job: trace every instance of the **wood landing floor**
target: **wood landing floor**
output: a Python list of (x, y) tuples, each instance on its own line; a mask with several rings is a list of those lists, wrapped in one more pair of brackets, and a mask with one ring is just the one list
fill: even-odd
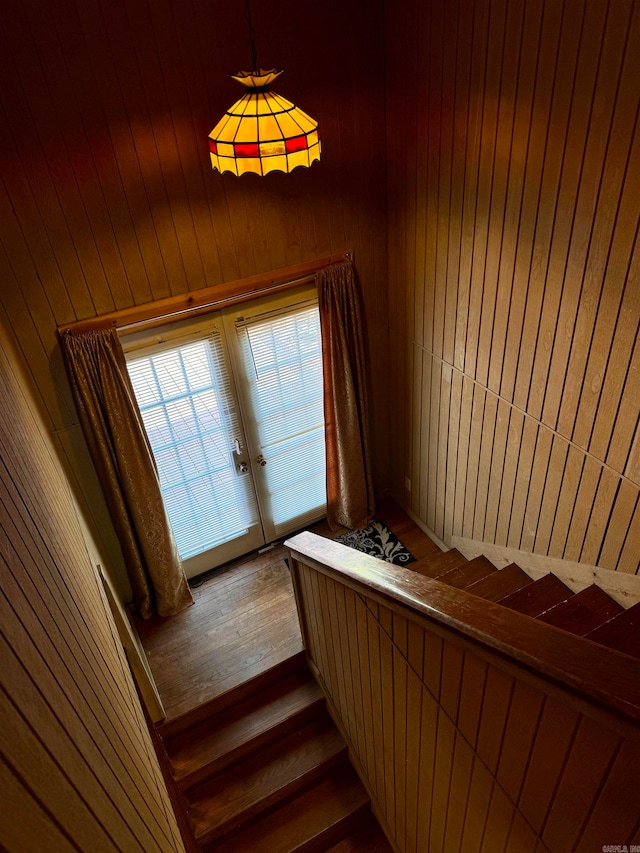
[[(169, 720), (180, 716), (249, 680), (301, 651), (302, 643), (290, 575), (284, 560), (287, 550), (282, 544), (262, 554), (252, 554), (218, 569), (193, 590), (194, 605), (171, 619), (136, 620), (136, 625)], [(439, 549), (395, 503), (385, 501), (379, 508), (376, 517), (384, 521), (417, 559), (440, 553)], [(332, 538), (338, 534), (330, 531), (326, 521), (312, 527), (313, 532)]]

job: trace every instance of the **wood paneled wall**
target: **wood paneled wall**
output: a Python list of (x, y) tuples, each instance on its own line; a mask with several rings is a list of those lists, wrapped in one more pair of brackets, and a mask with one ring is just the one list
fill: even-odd
[(296, 559), (294, 573), (307, 652), (319, 676), (385, 829), (400, 853), (439, 853), (459, 850), (492, 853), (532, 853), (601, 850), (604, 844), (639, 843), (637, 792), (640, 781), (640, 744), (637, 735), (609, 726), (598, 711), (593, 715), (574, 705), (570, 695), (544, 689), (521, 668), (522, 677), (498, 658), (488, 658), (435, 624), (432, 629), (412, 618), (412, 611), (399, 605), (391, 609)]
[(22, 851), (182, 851), (183, 847), (128, 666), (85, 544), (69, 488), (31, 397), (25, 391), (25, 382), (4, 330), (0, 327), (0, 640), (0, 773), (3, 803), (0, 812), (0, 846), (11, 853)]
[(396, 396), (396, 423), (391, 430), (391, 466), (394, 494), (445, 543), (454, 535), (636, 574), (640, 561), (640, 371), (638, 245), (640, 182), (640, 136), (638, 132), (640, 5), (636, 0), (436, 0), (430, 3), (405, 0), (387, 3), (387, 78), (390, 263), (391, 386)]
[(364, 298), (373, 394), (374, 450), (378, 485), (384, 485), (387, 462), (387, 307), (386, 272), (382, 2), (345, 4), (332, 0), (318, 4), (251, 2), (260, 63), (286, 69), (276, 89), (319, 120), (323, 147), (322, 161), (307, 170), (265, 177), (219, 175), (210, 169), (207, 135), (225, 109), (243, 93), (228, 74), (248, 65), (250, 53), (242, 2), (215, 3), (208, 0), (6, 0), (0, 24), (0, 135), (2, 180), (0, 184), (0, 297), (38, 392), (38, 402), (78, 493), (82, 495), (108, 562), (118, 557), (112, 531), (77, 424), (56, 338), (56, 325), (317, 258), (348, 248), (354, 251)]

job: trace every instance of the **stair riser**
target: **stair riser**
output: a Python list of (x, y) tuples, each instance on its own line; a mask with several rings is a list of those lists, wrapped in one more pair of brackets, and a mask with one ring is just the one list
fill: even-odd
[[(340, 820), (334, 823), (322, 832), (316, 834), (313, 838), (294, 847), (288, 849), (287, 853), (322, 853), (330, 846), (341, 840), (351, 832), (356, 831), (371, 814), (369, 804), (364, 804)], [(220, 842), (215, 841), (202, 846), (202, 850), (206, 853), (216, 853)]]
[(160, 736), (166, 742), (183, 732), (187, 731), (195, 726), (256, 694), (288, 676), (301, 672), (306, 669), (306, 660), (304, 651), (289, 658), (283, 662), (228, 692), (182, 716), (159, 725), (157, 729)]
[(298, 846), (290, 853), (321, 853), (326, 850), (328, 846), (336, 843), (349, 833), (356, 829), (370, 814), (370, 807), (368, 803), (355, 810), (340, 821), (327, 828), (326, 830), (307, 842)]
[(324, 698), (319, 698), (318, 700), (272, 727), (262, 732), (211, 762), (176, 781), (179, 789), (184, 792), (205, 781), (215, 774), (238, 761), (245, 758), (258, 749), (300, 728), (323, 712), (325, 707)]
[(256, 817), (290, 798), (297, 793), (301, 792), (330, 773), (335, 768), (345, 761), (347, 754), (346, 745), (343, 750), (328, 760), (316, 766), (303, 775), (274, 791), (269, 796), (262, 799), (240, 815), (202, 835), (196, 837), (198, 844), (205, 847), (213, 842), (222, 840), (232, 832), (241, 828)]

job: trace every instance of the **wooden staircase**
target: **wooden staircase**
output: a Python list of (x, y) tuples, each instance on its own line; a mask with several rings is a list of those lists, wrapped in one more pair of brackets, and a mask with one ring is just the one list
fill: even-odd
[(194, 840), (192, 849), (225, 853), (283, 853), (320, 851), (388, 853), (391, 849), (371, 813), (369, 796), (348, 761), (346, 744), (329, 717), (323, 695), (306, 668), (303, 654), (299, 654), (240, 687), (159, 728), (179, 794), (188, 816)]
[[(188, 816), (190, 850), (223, 853), (286, 853), (315, 851), (389, 853), (392, 849), (372, 815), (368, 795), (348, 760), (346, 744), (327, 713), (323, 694), (307, 669), (303, 652), (235, 689), (157, 728), (168, 757), (179, 803)], [(407, 567), (423, 575), (626, 654), (640, 659), (640, 603), (626, 610), (595, 584), (577, 593), (552, 574), (534, 580), (514, 563), (499, 570), (484, 556), (469, 560), (454, 549), (415, 561)]]
[(514, 563), (499, 570), (487, 559), (482, 556), (469, 560), (454, 548), (437, 556), (416, 561), (407, 567), (427, 577), (435, 579), (483, 598), (629, 655), (640, 659), (640, 602), (626, 610), (595, 584), (575, 593), (555, 575), (549, 574), (534, 580)]

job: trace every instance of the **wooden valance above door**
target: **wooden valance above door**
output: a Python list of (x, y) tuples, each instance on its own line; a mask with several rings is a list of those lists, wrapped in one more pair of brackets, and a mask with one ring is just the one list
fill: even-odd
[(242, 302), (260, 295), (282, 291), (313, 280), (317, 273), (333, 263), (352, 257), (352, 253), (343, 251), (288, 267), (150, 302), (59, 326), (57, 330), (60, 335), (75, 334), (112, 327), (129, 331), (157, 326)]

